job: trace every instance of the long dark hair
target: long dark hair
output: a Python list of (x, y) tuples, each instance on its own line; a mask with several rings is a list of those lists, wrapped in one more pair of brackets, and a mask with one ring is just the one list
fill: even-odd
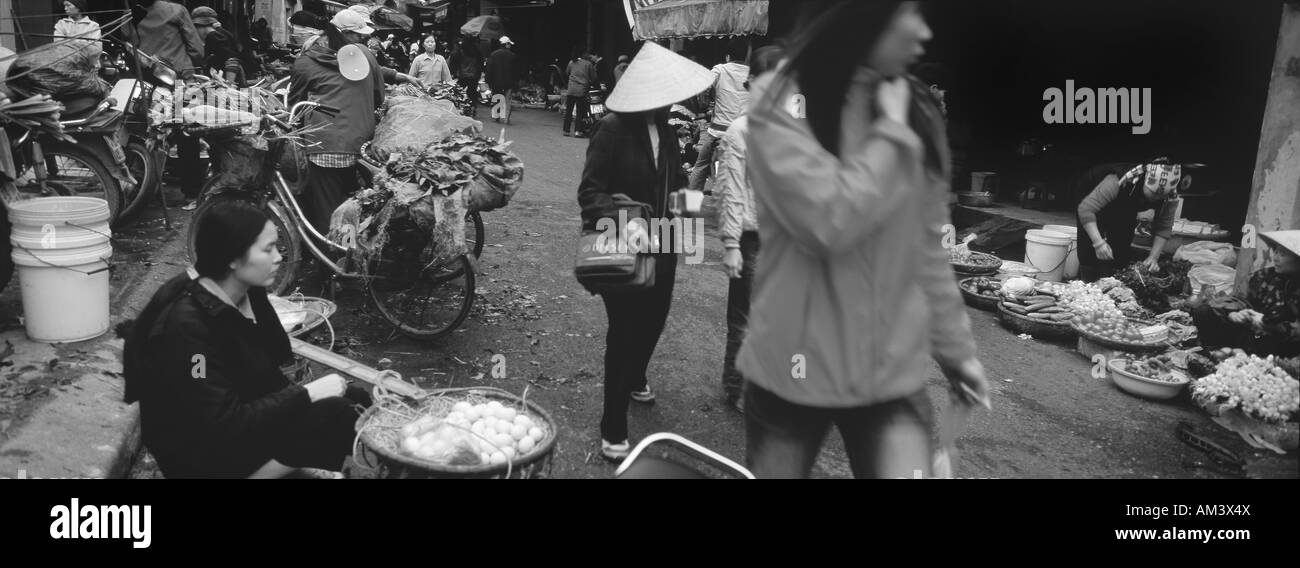
[(231, 200), (214, 206), (209, 213), (201, 218), (197, 227), (195, 250), (197, 258), (194, 266), (201, 276), (216, 279), (224, 278), (230, 271), (230, 263), (245, 256), (250, 247), (254, 245), (265, 228), (269, 218), (261, 209), (241, 200)]
[(329, 43), (330, 48), (337, 51), (350, 43), (339, 29), (331, 23), (325, 22), (321, 28), (325, 36)]

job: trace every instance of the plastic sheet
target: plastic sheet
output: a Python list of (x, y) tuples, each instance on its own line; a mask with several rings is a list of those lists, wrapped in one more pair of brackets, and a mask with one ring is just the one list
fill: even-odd
[(481, 129), (481, 123), (464, 116), (450, 103), (429, 98), (397, 96), (389, 99), (386, 113), (377, 126), (371, 146), (372, 157), (384, 162), (394, 153), (416, 155), (430, 144), (444, 139), (454, 134), (477, 134)]

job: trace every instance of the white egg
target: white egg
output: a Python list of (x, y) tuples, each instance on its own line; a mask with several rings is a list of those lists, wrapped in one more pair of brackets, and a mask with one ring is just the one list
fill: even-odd
[(408, 436), (403, 441), (402, 446), (403, 450), (409, 453), (414, 453), (420, 448), (420, 444), (419, 439), (414, 437)]
[(500, 402), (494, 400), (487, 403), (486, 408), (493, 414), (503, 406)]
[(500, 448), (509, 447), (513, 446), (514, 440), (509, 434), (503, 433), (499, 433), (494, 440), (495, 444)]
[(475, 434), (481, 435), (485, 430), (485, 424), (481, 421), (475, 421), (471, 427), (471, 431)]
[(532, 451), (535, 447), (535, 442), (533, 438), (527, 436), (519, 440), (518, 445), (519, 452), (522, 454), (526, 454)]
[(438, 435), (436, 431), (434, 432), (427, 432), (423, 434), (419, 437), (419, 441), (422, 446), (427, 444), (436, 439), (437, 439)]
[(408, 424), (402, 428), (401, 432), (403, 437), (411, 437), (415, 436), (419, 428), (419, 424), (411, 423), (413, 424)]
[(462, 413), (457, 411), (452, 411), (454, 412), (449, 413), (445, 420), (445, 421), (453, 423), (459, 423), (466, 420), (466, 416)]
[(535, 442), (539, 442), (543, 439), (544, 435), (541, 429), (537, 427), (531, 427), (528, 432), (528, 436), (532, 438)]
[(479, 419), (482, 415), (481, 410), (477, 407), (472, 406), (462, 411), (466, 418), (471, 421), (475, 421)]
[(516, 425), (511, 428), (510, 433), (511, 437), (515, 440), (520, 440), (528, 436), (528, 429), (520, 425)]
[(509, 407), (502, 407), (496, 411), (496, 417), (501, 420), (512, 422), (517, 414), (516, 409)]
[(490, 465), (499, 465), (507, 463), (507, 458), (504, 453), (500, 452), (495, 452), (490, 457)]
[(482, 464), (486, 464), (490, 463), (490, 454), (486, 452), (480, 452), (480, 457)]
[(528, 416), (523, 414), (518, 414), (514, 419), (514, 424), (522, 426), (527, 430), (533, 426), (532, 420)]
[(434, 444), (424, 444), (419, 447), (414, 454), (417, 457), (424, 459), (431, 459), (437, 455)]
[(505, 447), (501, 450), (508, 460), (513, 460), (516, 456), (516, 451), (514, 447)]
[(461, 401), (456, 403), (453, 407), (453, 411), (462, 413), (463, 414), (467, 413), (472, 407), (469, 403), (465, 401)]
[(440, 455), (444, 454), (451, 449), (451, 445), (446, 441), (441, 439), (437, 439), (426, 445), (435, 455)]

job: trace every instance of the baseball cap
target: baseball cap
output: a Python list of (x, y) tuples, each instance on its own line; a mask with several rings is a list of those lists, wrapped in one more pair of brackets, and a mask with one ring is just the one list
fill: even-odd
[(191, 14), (191, 18), (194, 25), (199, 26), (211, 26), (218, 23), (217, 13), (213, 8), (205, 6), (201, 6), (194, 9)]
[(349, 9), (340, 11), (332, 19), (330, 23), (341, 31), (349, 31), (365, 35), (369, 35), (375, 32), (369, 16), (357, 11)]

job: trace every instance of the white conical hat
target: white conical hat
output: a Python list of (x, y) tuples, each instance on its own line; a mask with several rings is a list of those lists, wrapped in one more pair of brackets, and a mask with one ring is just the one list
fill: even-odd
[(620, 79), (606, 102), (607, 109), (616, 112), (641, 112), (666, 107), (691, 97), (710, 87), (716, 81), (713, 73), (704, 67), (657, 44), (648, 41), (643, 46)]
[(1260, 234), (1263, 239), (1271, 245), (1286, 249), (1295, 255), (1300, 256), (1300, 230), (1285, 230), (1279, 231), (1265, 232)]

